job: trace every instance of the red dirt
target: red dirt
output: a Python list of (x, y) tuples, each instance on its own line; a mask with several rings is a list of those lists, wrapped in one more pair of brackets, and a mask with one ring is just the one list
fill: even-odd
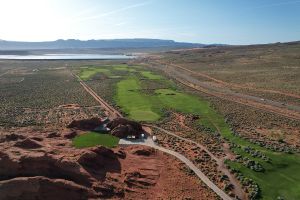
[[(66, 196), (72, 196), (72, 199), (101, 199), (105, 198), (114, 199), (140, 199), (141, 195), (145, 199), (166, 199), (171, 198), (182, 199), (189, 196), (193, 199), (215, 199), (216, 197), (214, 193), (200, 184), (198, 178), (185, 174), (180, 168), (181, 164), (175, 159), (147, 147), (139, 146), (135, 146), (119, 147), (112, 150), (102, 147), (97, 147), (82, 149), (76, 149), (71, 146), (71, 140), (64, 137), (64, 133), (60, 131), (56, 133), (52, 131), (35, 131), (28, 128), (15, 129), (11, 132), (1, 130), (0, 139), (0, 199), (3, 200), (19, 199), (23, 197), (30, 200), (34, 196), (41, 199), (51, 199), (64, 200)], [(55, 190), (55, 193), (48, 192)], [(26, 145), (16, 145), (17, 143)], [(15, 191), (15, 187), (20, 188)]]
[[(184, 165), (174, 158), (170, 158), (170, 157), (156, 150), (153, 156), (148, 157), (146, 156), (142, 157), (142, 158), (132, 154), (127, 157), (126, 162), (122, 163), (122, 168), (126, 169), (127, 173), (133, 172), (138, 170), (142, 174), (148, 174), (151, 183), (156, 182), (152, 187), (146, 186), (140, 186), (140, 188), (127, 188), (128, 191), (134, 191), (126, 193), (125, 198), (128, 199), (140, 199), (142, 195), (143, 199), (189, 199), (204, 199), (202, 200), (216, 199), (215, 194), (210, 191), (204, 184), (199, 184), (199, 179), (194, 176), (188, 175), (181, 170), (179, 170), (184, 168)], [(130, 150), (143, 147), (135, 147), (131, 146), (126, 148)], [(134, 163), (138, 159), (141, 161), (137, 167)]]

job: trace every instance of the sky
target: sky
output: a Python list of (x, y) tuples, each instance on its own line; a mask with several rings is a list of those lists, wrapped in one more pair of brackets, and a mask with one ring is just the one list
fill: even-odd
[(0, 39), (18, 41), (50, 41), (60, 39), (78, 39), (82, 40), (97, 39), (132, 38), (146, 38), (169, 39), (184, 42), (191, 42), (209, 44), (215, 43), (230, 44), (251, 44), (281, 42), (300, 40), (300, 0), (0, 0)]

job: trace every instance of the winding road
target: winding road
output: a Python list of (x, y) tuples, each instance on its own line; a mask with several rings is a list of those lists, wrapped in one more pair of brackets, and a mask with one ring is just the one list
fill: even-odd
[(194, 172), (196, 176), (200, 179), (210, 188), (221, 198), (224, 200), (231, 200), (232, 198), (230, 197), (222, 190), (216, 185), (200, 170), (188, 159), (183, 155), (177, 152), (161, 147), (156, 144), (148, 137), (147, 139), (143, 140), (133, 141), (129, 140), (121, 139), (119, 143), (121, 145), (141, 145), (151, 147), (155, 149), (163, 152), (173, 156), (180, 160), (180, 161), (184, 163)]
[[(214, 160), (215, 160), (219, 167), (217, 168), (221, 171), (226, 175), (227, 175), (230, 181), (234, 186), (234, 191), (237, 196), (239, 196), (240, 199), (245, 199), (246, 197), (246, 196), (241, 186), (235, 177), (229, 171), (225, 166), (224, 163), (224, 159), (230, 156), (227, 156), (224, 158), (218, 158), (204, 146), (194, 141), (177, 135), (160, 127), (154, 125), (148, 124), (143, 124), (143, 126), (156, 129), (160, 131), (184, 141), (191, 143), (198, 147), (204, 151)], [(229, 148), (226, 148), (226, 150), (229, 150)], [(227, 144), (223, 145), (226, 146), (226, 145)]]

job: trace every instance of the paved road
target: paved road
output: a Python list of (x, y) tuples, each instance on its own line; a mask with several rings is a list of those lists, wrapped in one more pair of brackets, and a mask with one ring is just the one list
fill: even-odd
[(138, 139), (134, 140), (122, 139), (119, 140), (119, 145), (143, 145), (154, 146), (155, 144), (151, 138), (152, 137), (148, 137), (145, 139)]
[(186, 138), (184, 138), (173, 133), (157, 126), (152, 125), (148, 124), (144, 124), (142, 125), (157, 129), (167, 134), (178, 138), (184, 141), (190, 142), (191, 143), (195, 145), (203, 150), (208, 154), (212, 157), (211, 158), (218, 162), (221, 159), (219, 159), (213, 154), (204, 146), (194, 141), (190, 140)]
[(144, 126), (157, 129), (167, 134), (175, 137), (184, 141), (190, 142), (191, 143), (205, 151), (208, 155), (209, 154), (212, 159), (216, 161), (219, 167), (217, 168), (221, 171), (228, 176), (230, 181), (234, 186), (234, 188), (235, 194), (239, 196), (239, 198), (243, 199), (247, 198), (245, 197), (245, 193), (240, 184), (237, 180), (224, 165), (224, 158), (220, 159), (218, 158), (212, 153), (204, 146), (203, 145), (189, 139), (185, 138), (184, 138), (173, 133), (157, 126), (149, 124), (143, 124), (143, 126)]
[(178, 159), (187, 165), (203, 182), (210, 188), (221, 198), (224, 200), (232, 200), (232, 198), (230, 197), (222, 190), (211, 181), (210, 181), (208, 177), (199, 170), (191, 161), (181, 154), (180, 154), (177, 152), (161, 147), (157, 145), (153, 142), (148, 141), (152, 139), (149, 138), (145, 140), (136, 141), (126, 140), (120, 140), (120, 143), (118, 144), (129, 145), (141, 145), (148, 146), (176, 157)]

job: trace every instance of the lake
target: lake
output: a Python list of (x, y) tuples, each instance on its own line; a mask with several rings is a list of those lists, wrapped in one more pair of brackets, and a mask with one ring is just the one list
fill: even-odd
[(131, 59), (135, 58), (135, 56), (123, 55), (114, 55), (96, 54), (44, 54), (40, 55), (0, 55), (0, 59), (20, 60), (101, 60), (108, 59)]

